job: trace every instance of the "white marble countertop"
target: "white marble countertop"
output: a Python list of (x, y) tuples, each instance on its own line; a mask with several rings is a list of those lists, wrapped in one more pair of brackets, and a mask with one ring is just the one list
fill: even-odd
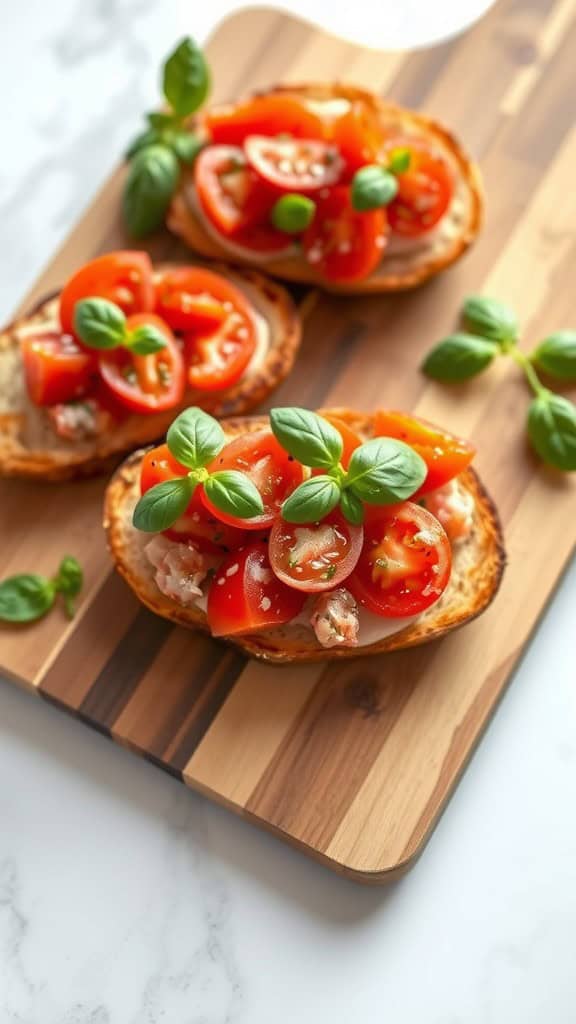
[[(26, 694), (0, 683), (0, 1024), (258, 1024), (390, 1022), (398, 1024), (573, 1024), (576, 1002), (574, 939), (576, 928), (576, 736), (575, 565), (564, 580), (490, 728), (421, 861), (403, 881), (382, 891), (344, 881), (268, 836), (190, 793), (175, 781)], [(177, 36), (190, 27), (192, 6), (181, 0), (34, 0), (14, 5), (2, 0), (0, 47), (0, 224), (3, 258), (0, 279), (0, 315), (6, 315), (52, 253), (117, 158), (142, 109), (154, 98), (158, 62)], [(226, 4), (212, 2), (193, 22), (200, 37)]]

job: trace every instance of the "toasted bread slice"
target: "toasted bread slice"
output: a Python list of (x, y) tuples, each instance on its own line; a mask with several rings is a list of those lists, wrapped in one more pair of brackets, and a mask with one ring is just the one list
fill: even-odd
[[(89, 475), (115, 465), (123, 454), (163, 436), (179, 409), (147, 416), (130, 415), (112, 430), (84, 440), (65, 440), (59, 437), (51, 425), (45, 410), (34, 405), (27, 396), (20, 351), (20, 339), (22, 335), (57, 322), (58, 294), (41, 301), (26, 315), (4, 329), (0, 336), (0, 476), (26, 477), (54, 481)], [(182, 408), (196, 404), (219, 417), (246, 413), (258, 406), (290, 372), (300, 344), (301, 332), (300, 318), (291, 298), (284, 288), (256, 271), (217, 265), (213, 269), (227, 277), (244, 292), (255, 310), (258, 327), (258, 345), (251, 362), (237, 384), (224, 391), (199, 393), (188, 389)], [(158, 272), (173, 264), (165, 264), (157, 267)]]
[[(375, 643), (357, 648), (342, 647), (326, 649), (319, 644), (312, 630), (301, 624), (290, 624), (263, 631), (230, 638), (231, 642), (249, 655), (272, 662), (315, 661), (371, 655), (402, 649), (433, 640), (473, 619), (486, 609), (498, 590), (505, 563), (502, 531), (495, 507), (475, 472), (469, 469), (459, 478), (463, 486), (473, 496), (475, 507), (473, 531), (466, 540), (454, 546), (452, 576), (447, 588), (438, 602), (404, 629)], [(141, 601), (154, 612), (184, 626), (209, 631), (205, 613), (198, 607), (185, 608), (163, 595), (156, 586), (153, 569), (143, 551), (150, 538), (132, 527), (132, 513), (139, 496), (139, 475), (143, 452), (134, 452), (118, 470), (108, 486), (105, 503), (104, 520), (110, 551), (118, 570)], [(331, 411), (367, 440), (372, 434), (372, 420), (370, 416), (339, 409)], [(268, 424), (264, 416), (227, 421), (223, 425), (229, 437), (259, 429)]]
[[(347, 284), (326, 282), (295, 248), (291, 256), (273, 259), (266, 253), (266, 270), (277, 277), (321, 287), (329, 291), (368, 294), (399, 291), (415, 287), (447, 268), (461, 256), (476, 238), (482, 224), (483, 202), (479, 171), (449, 131), (436, 121), (388, 102), (369, 92), (349, 85), (335, 83), (276, 86), (266, 92), (287, 92), (305, 97), (312, 101), (361, 101), (374, 109), (381, 123), (383, 135), (426, 139), (444, 157), (454, 176), (455, 190), (451, 206), (436, 229), (417, 239), (395, 238), (390, 242), (379, 268), (366, 279)], [(212, 259), (227, 259), (235, 263), (253, 264), (259, 260), (230, 246), (210, 228), (200, 209), (195, 193), (192, 174), (187, 174), (183, 179), (170, 208), (167, 220), (169, 228), (196, 251)]]

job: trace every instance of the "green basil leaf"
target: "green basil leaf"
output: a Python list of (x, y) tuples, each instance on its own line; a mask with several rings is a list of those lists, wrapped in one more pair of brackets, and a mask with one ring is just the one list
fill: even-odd
[(167, 480), (149, 489), (139, 500), (134, 510), (132, 523), (135, 528), (142, 531), (151, 533), (160, 532), (171, 527), (186, 510), (196, 486), (195, 482), (187, 476)]
[(363, 167), (356, 172), (352, 181), (351, 192), (352, 205), (355, 210), (363, 212), (386, 206), (394, 199), (398, 191), (398, 183), (394, 175), (390, 173), (382, 166), (374, 164)]
[(519, 327), (516, 315), (512, 309), (498, 300), (482, 296), (471, 296), (466, 299), (463, 309), (463, 319), (469, 330), (483, 337), (502, 344), (513, 342), (518, 334)]
[(412, 155), (410, 149), (405, 147), (397, 147), (390, 152), (388, 159), (388, 169), (392, 174), (396, 175), (404, 173), (409, 169), (411, 163)]
[(189, 132), (183, 131), (171, 134), (167, 141), (178, 158), (184, 163), (189, 165), (193, 164), (198, 154), (205, 144), (201, 138)]
[(527, 425), (529, 438), (534, 450), (545, 463), (564, 471), (576, 471), (576, 406), (567, 399), (562, 396), (548, 392), (533, 399), (529, 408)]
[(286, 194), (278, 199), (272, 208), (271, 215), (272, 222), (277, 229), (288, 234), (298, 234), (304, 232), (314, 219), (316, 209), (316, 205), (312, 199), (298, 194)]
[(152, 324), (142, 324), (128, 334), (125, 343), (130, 350), (139, 355), (147, 355), (155, 353), (166, 347), (167, 342), (166, 337), (159, 329)]
[(292, 407), (283, 407), (270, 410), (271, 427), (275, 437), (286, 451), (303, 464), (310, 467), (329, 469), (338, 464), (342, 456), (343, 444), (341, 435), (327, 420), (308, 410)]
[(230, 470), (224, 470), (210, 475), (203, 485), (206, 495), (216, 508), (225, 513), (243, 519), (250, 519), (263, 513), (264, 508), (261, 494), (248, 476), (240, 471)]
[(89, 347), (102, 350), (115, 348), (123, 343), (126, 333), (126, 317), (120, 307), (106, 299), (96, 297), (79, 300), (76, 304), (74, 310), (74, 328), (75, 332), (84, 344)]
[(146, 118), (150, 127), (158, 133), (164, 132), (167, 129), (173, 128), (179, 126), (179, 119), (174, 114), (161, 111), (155, 111), (147, 114)]
[(572, 381), (576, 379), (576, 331), (565, 329), (553, 333), (542, 341), (531, 356), (532, 363), (549, 375), (562, 380)]
[(129, 233), (135, 238), (143, 237), (161, 226), (179, 178), (179, 163), (174, 153), (166, 145), (156, 144), (141, 149), (135, 156), (130, 167), (123, 194), (123, 214)]
[(45, 615), (53, 605), (55, 596), (55, 590), (52, 584), (43, 577), (36, 574), (21, 574), (9, 578), (0, 583), (0, 620), (15, 623), (23, 623), (35, 621)]
[(139, 151), (162, 140), (158, 132), (150, 129), (138, 135), (132, 142), (126, 151), (126, 159), (131, 160)]
[(284, 520), (291, 523), (312, 523), (321, 520), (336, 507), (340, 499), (341, 491), (339, 486), (334, 479), (328, 476), (320, 475), (311, 477), (296, 488), (283, 503), (281, 513)]
[(454, 382), (466, 380), (478, 374), (490, 364), (498, 352), (498, 347), (493, 341), (463, 333), (455, 333), (437, 344), (426, 356), (421, 366), (422, 371), (428, 376), (437, 380)]
[(196, 111), (204, 102), (208, 94), (210, 83), (209, 71), (202, 52), (191, 37), (186, 37), (178, 46), (166, 62), (164, 67), (163, 82), (164, 94), (176, 114), (180, 117), (185, 117)]
[(225, 435), (219, 423), (211, 416), (199, 408), (191, 407), (183, 412), (174, 420), (167, 433), (167, 445), (172, 455), (183, 465), (190, 469), (197, 469), (205, 466), (218, 455), (225, 443)]
[(370, 504), (383, 505), (405, 500), (411, 497), (424, 481), (427, 471), (426, 463), (410, 446), (401, 441), (389, 438), (374, 438), (360, 446), (352, 453), (345, 482), (345, 488), (349, 488), (357, 498)]
[(361, 525), (364, 521), (364, 507), (362, 503), (351, 490), (344, 490), (341, 495), (340, 502), (340, 509), (346, 520), (353, 525)]
[(74, 599), (81, 590), (83, 583), (83, 571), (78, 561), (72, 556), (65, 556), (60, 564), (57, 575), (52, 581), (52, 583), (56, 591), (62, 594), (67, 614), (71, 618), (75, 615)]

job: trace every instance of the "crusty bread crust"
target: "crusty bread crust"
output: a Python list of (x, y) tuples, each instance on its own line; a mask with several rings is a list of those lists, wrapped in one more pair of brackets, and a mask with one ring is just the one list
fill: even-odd
[[(27, 314), (5, 328), (0, 335), (0, 476), (23, 477), (55, 481), (90, 475), (112, 468), (126, 452), (154, 441), (164, 435), (179, 409), (147, 416), (130, 415), (111, 432), (86, 441), (66, 441), (59, 438), (49, 424), (45, 412), (32, 404), (27, 395), (20, 354), (19, 331), (36, 324), (40, 326), (51, 319), (56, 299), (53, 295), (42, 300)], [(197, 404), (218, 417), (245, 414), (262, 403), (290, 372), (299, 348), (301, 337), (300, 317), (287, 290), (255, 270), (218, 264), (211, 268), (227, 277), (243, 290), (268, 327), (268, 341), (259, 361), (250, 366), (236, 385), (222, 392), (187, 392), (182, 408)], [(160, 271), (174, 264), (160, 264), (155, 269)]]
[[(251, 656), (272, 662), (317, 661), (372, 655), (406, 648), (436, 639), (481, 614), (493, 599), (499, 587), (505, 564), (505, 554), (501, 525), (494, 505), (475, 472), (469, 468), (459, 479), (475, 500), (475, 513), (472, 533), (466, 541), (454, 546), (452, 575), (449, 585), (439, 601), (416, 621), (401, 631), (373, 644), (357, 648), (342, 647), (325, 649), (318, 643), (312, 631), (303, 625), (288, 625), (248, 635), (230, 638), (230, 642)], [(185, 608), (163, 595), (154, 582), (154, 572), (143, 552), (149, 537), (134, 530), (131, 522), (133, 509), (139, 495), (139, 475), (143, 452), (135, 452), (119, 468), (109, 484), (105, 499), (104, 522), (110, 551), (118, 570), (140, 600), (155, 613), (176, 623), (209, 632), (205, 613), (198, 607)], [(366, 438), (372, 435), (372, 416), (340, 409), (330, 410)], [(266, 417), (251, 417), (247, 419), (230, 420), (223, 424), (228, 436), (260, 429), (268, 423)]]
[[(442, 124), (422, 114), (406, 110), (363, 89), (337, 82), (332, 84), (308, 84), (276, 86), (269, 89), (268, 93), (287, 92), (318, 100), (327, 99), (343, 99), (363, 102), (374, 109), (382, 125), (383, 132), (427, 138), (445, 157), (452, 169), (456, 184), (456, 197), (444, 220), (446, 230), (444, 234), (430, 233), (434, 240), (422, 237), (421, 244), (402, 252), (386, 253), (380, 267), (366, 279), (348, 284), (328, 282), (302, 257), (270, 261), (266, 264), (266, 271), (285, 280), (305, 283), (339, 293), (370, 294), (399, 291), (416, 287), (445, 269), (462, 256), (478, 235), (483, 220), (483, 195), (479, 170), (454, 137)], [(171, 204), (167, 219), (168, 227), (196, 251), (212, 259), (228, 259), (234, 262), (250, 264), (250, 260), (227, 251), (225, 243), (221, 244), (207, 231), (187, 197), (193, 188), (190, 177), (185, 177)]]

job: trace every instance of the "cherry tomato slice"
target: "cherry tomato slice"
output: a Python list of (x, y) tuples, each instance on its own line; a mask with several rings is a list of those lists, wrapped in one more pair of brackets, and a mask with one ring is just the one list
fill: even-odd
[(312, 140), (277, 139), (259, 135), (250, 135), (245, 139), (244, 150), (250, 166), (264, 182), (282, 192), (311, 193), (325, 187), (334, 185), (339, 179), (343, 168), (343, 162), (336, 147), (322, 141)]
[(443, 527), (431, 513), (413, 502), (407, 502), (386, 508), (370, 509), (364, 525), (364, 544), (356, 568), (345, 585), (361, 605), (378, 615), (391, 618), (404, 617), (420, 614), (437, 601), (448, 584), (451, 570), (451, 546)]
[(441, 487), (468, 467), (475, 454), (475, 448), (469, 442), (443, 430), (426, 421), (400, 412), (380, 410), (374, 414), (374, 436), (386, 436), (401, 440), (410, 445), (424, 460), (428, 468), (428, 472), (424, 482), (416, 493), (412, 496), (413, 500), (419, 496)]
[(399, 189), (396, 197), (387, 207), (390, 228), (397, 234), (409, 237), (417, 237), (433, 229), (446, 212), (450, 204), (454, 189), (453, 176), (447, 163), (440, 155), (436, 154), (423, 142), (397, 140), (386, 145), (385, 153), (397, 148), (407, 148), (412, 156), (407, 171), (397, 176)]
[(188, 381), (191, 387), (203, 391), (217, 391), (230, 387), (239, 380), (251, 359), (256, 347), (256, 335), (254, 323), (250, 315), (235, 307), (226, 317), (217, 330), (207, 335), (187, 334), (184, 339), (188, 371)]
[(238, 519), (215, 508), (204, 493), (203, 499), (207, 508), (220, 520), (231, 525), (252, 530), (261, 530), (270, 528), (279, 514), (281, 505), (286, 498), (303, 480), (303, 467), (284, 451), (270, 430), (262, 430), (235, 438), (225, 446), (208, 468), (210, 472), (222, 470), (239, 470), (247, 474), (260, 492), (264, 505), (263, 514), (250, 520)]
[(352, 208), (348, 187), (336, 186), (323, 198), (319, 199), (314, 220), (303, 236), (302, 242), (307, 261), (329, 281), (352, 282), (367, 277), (380, 263), (386, 243), (388, 231), (386, 213), (383, 208), (360, 213)]
[(234, 308), (249, 316), (249, 306), (240, 289), (222, 276), (206, 269), (191, 266), (169, 269), (158, 276), (156, 283), (156, 304), (155, 311), (173, 330), (205, 333), (218, 328)]
[(153, 413), (167, 410), (180, 404), (183, 399), (185, 387), (184, 361), (180, 348), (167, 324), (152, 313), (134, 315), (127, 319), (127, 329), (131, 330), (144, 323), (156, 326), (166, 337), (166, 347), (151, 355), (136, 355), (124, 347), (100, 352), (98, 358), (98, 369), (103, 382), (109, 390), (126, 408), (135, 413)]
[(136, 251), (117, 251), (100, 256), (86, 264), (69, 279), (60, 296), (60, 322), (64, 333), (73, 333), (73, 321), (75, 304), (80, 300), (89, 297), (105, 298), (119, 305), (126, 315), (150, 311), (154, 308), (154, 289), (151, 260), (147, 253)]
[(21, 350), (28, 393), (33, 403), (39, 406), (49, 406), (76, 400), (84, 396), (90, 388), (96, 368), (96, 361), (94, 355), (79, 347), (71, 335), (50, 331), (26, 337), (21, 341)]
[(203, 123), (213, 143), (241, 146), (248, 135), (258, 135), (273, 136), (280, 134), (287, 134), (297, 138), (322, 139), (324, 134), (324, 124), (320, 117), (310, 109), (302, 98), (288, 94), (272, 94), (255, 97), (243, 103), (212, 108), (204, 117)]
[(269, 189), (247, 164), (245, 156), (241, 149), (229, 146), (208, 146), (199, 153), (194, 166), (194, 184), (199, 202), (205, 215), (218, 231), (225, 235), (233, 235), (257, 223), (266, 221), (277, 194)]
[(269, 558), (273, 570), (280, 580), (292, 587), (305, 592), (315, 592), (333, 589), (351, 574), (360, 556), (363, 540), (363, 527), (350, 525), (339, 513), (335, 513), (318, 523), (303, 525), (290, 524), (280, 518), (273, 525), (269, 541)]
[(382, 145), (382, 131), (377, 114), (370, 106), (361, 101), (355, 101), (351, 105), (349, 110), (334, 122), (331, 138), (338, 149), (344, 162), (346, 177), (350, 178), (363, 166), (377, 161)]
[(266, 542), (257, 542), (227, 557), (216, 572), (208, 593), (207, 608), (208, 623), (214, 636), (229, 636), (280, 625), (289, 622), (299, 614), (306, 599), (305, 594), (287, 586), (278, 579), (272, 571), (268, 558)]

